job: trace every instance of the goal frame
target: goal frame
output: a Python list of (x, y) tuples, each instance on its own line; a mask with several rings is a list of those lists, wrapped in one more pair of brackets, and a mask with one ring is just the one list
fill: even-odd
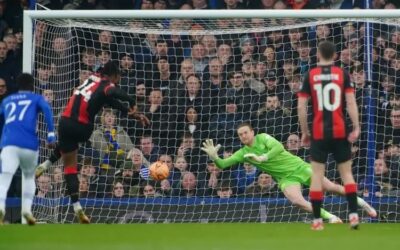
[(139, 10), (53, 10), (25, 10), (23, 16), (23, 72), (32, 72), (33, 58), (33, 23), (35, 19), (43, 18), (50, 19), (65, 19), (88, 18), (96, 19), (97, 18), (135, 18), (139, 19), (164, 18), (192, 19), (199, 18), (213, 19), (220, 18), (400, 18), (400, 9), (387, 11), (388, 10), (373, 10), (369, 9), (357, 10), (346, 10), (336, 9), (334, 10), (323, 10), (319, 11), (311, 10), (223, 10), (225, 11), (215, 10), (200, 11), (196, 10), (151, 10), (147, 11)]
[[(272, 19), (291, 18), (314, 18), (321, 19), (325, 18), (333, 19), (337, 18), (350, 19), (372, 19), (377, 18), (381, 19), (390, 18), (400, 18), (400, 9), (396, 10), (373, 10), (369, 9), (359, 10), (322, 10), (318, 11), (312, 10), (226, 10), (222, 11), (218, 10), (209, 10), (205, 11), (191, 10), (151, 10), (147, 11), (139, 10), (54, 10), (25, 10), (23, 16), (23, 72), (33, 73), (34, 57), (34, 23), (36, 19), (68, 19), (72, 20), (85, 18), (92, 19), (117, 19), (121, 18), (144, 19), (174, 18), (181, 19), (212, 19), (223, 18), (227, 19), (240, 18), (268, 18)], [(368, 20), (366, 20), (366, 28), (365, 35), (366, 41), (365, 52), (365, 64), (368, 81), (372, 78), (371, 62), (372, 40), (372, 30), (368, 25)], [(367, 175), (373, 178), (373, 174), (371, 166), (373, 166), (376, 152), (374, 148), (375, 142), (375, 136), (371, 128), (368, 133)], [(373, 113), (374, 106), (372, 98), (369, 98), (369, 114)], [(370, 127), (375, 123), (374, 118), (370, 116)]]

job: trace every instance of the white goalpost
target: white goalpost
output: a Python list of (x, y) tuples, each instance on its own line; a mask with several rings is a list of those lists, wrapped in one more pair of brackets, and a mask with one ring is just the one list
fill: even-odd
[[(317, 63), (316, 48), (320, 41), (329, 40), (335, 43), (337, 50), (336, 64), (348, 70), (355, 85), (362, 126), (361, 138), (353, 146), (353, 172), (359, 187), (359, 195), (374, 206), (380, 215), (373, 221), (363, 213), (363, 221), (399, 222), (400, 153), (400, 107), (400, 56), (400, 10), (230, 10), (184, 11), (176, 10), (150, 11), (126, 10), (59, 11), (40, 10), (36, 11), (24, 11), (23, 71), (35, 74), (35, 91), (44, 95), (50, 103), (57, 120), (73, 90), (110, 59), (120, 66), (122, 74), (120, 87), (136, 97), (139, 110), (151, 119), (150, 126), (144, 127), (108, 108), (98, 114), (95, 131), (89, 142), (79, 146), (80, 191), (82, 204), (94, 223), (244, 222), (276, 222), (309, 221), (312, 216), (289, 203), (284, 197), (273, 178), (249, 165), (238, 165), (223, 171), (217, 170), (200, 150), (201, 142), (210, 137), (222, 145), (221, 156), (225, 157), (241, 147), (235, 129), (241, 122), (249, 122), (257, 132), (270, 134), (282, 142), (287, 150), (309, 162), (309, 151), (300, 146), (300, 132), (297, 119), (297, 95), (304, 74)], [(74, 218), (63, 180), (63, 165), (56, 160), (43, 176), (37, 179), (37, 194), (34, 204), (34, 216), (46, 223), (74, 223)], [(153, 181), (148, 176), (148, 166), (157, 160), (165, 161), (170, 167), (170, 177), (165, 181)], [(324, 203), (325, 209), (344, 219), (347, 211), (345, 199), (328, 193)], [(336, 182), (341, 183), (333, 159), (327, 161), (327, 177)], [(40, 158), (43, 162), (51, 153), (42, 143)], [(41, 122), (37, 132), (44, 134), (45, 128)], [(304, 196), (308, 199), (308, 188), (304, 187)]]

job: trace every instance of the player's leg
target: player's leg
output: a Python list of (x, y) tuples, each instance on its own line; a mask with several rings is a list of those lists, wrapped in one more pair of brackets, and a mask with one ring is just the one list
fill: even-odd
[[(313, 211), (311, 203), (309, 202), (303, 197), (300, 183), (291, 183), (293, 184), (288, 184), (282, 187), (282, 190), (286, 198), (294, 205), (305, 211), (310, 212), (308, 213), (313, 213)], [(323, 209), (321, 209), (321, 216), (323, 219), (327, 219), (331, 223), (342, 223), (342, 221), (336, 216)]]
[(19, 158), (17, 152), (18, 148), (13, 146), (7, 146), (3, 148), (0, 157), (1, 157), (0, 176), (0, 224), (3, 224), (5, 213), (5, 204), (7, 193), (11, 183), (13, 175), (14, 175), (19, 165)]
[(319, 162), (313, 161), (311, 162), (313, 174), (312, 175), (310, 189), (310, 200), (312, 205), (313, 211), (314, 219), (312, 227), (313, 230), (321, 230), (322, 219), (321, 215), (321, 211), (323, 200), (324, 195), (323, 193), (322, 182), (324, 177), (325, 171), (325, 164)]
[(352, 229), (358, 229), (359, 221), (357, 210), (358, 209), (357, 202), (357, 184), (356, 184), (352, 173), (351, 148), (350, 143), (346, 140), (342, 140), (335, 143), (334, 148), (334, 152), (333, 150), (335, 160), (338, 164), (338, 168), (344, 187), (349, 209), (349, 219), (350, 225)]
[(87, 134), (91, 133), (91, 131), (86, 132), (84, 128), (78, 124), (77, 124), (65, 119), (61, 119), (59, 125), (59, 129), (58, 133), (59, 137), (59, 146), (62, 156), (64, 167), (64, 171), (67, 190), (71, 200), (75, 214), (76, 214), (80, 222), (81, 223), (86, 224), (90, 222), (88, 218), (84, 213), (81, 205), (79, 201), (79, 184), (77, 166), (77, 151), (79, 146), (79, 142), (85, 141), (89, 138)]
[(20, 153), (20, 158), (21, 160), (20, 165), (22, 172), (22, 180), (24, 184), (22, 191), (22, 202), (21, 215), (25, 218), (28, 225), (36, 225), (36, 220), (32, 214), (32, 206), (33, 200), (35, 193), (36, 188), (35, 181), (35, 167), (37, 163), (38, 159), (38, 152), (33, 150), (23, 149)]
[(357, 185), (354, 180), (351, 169), (352, 163), (351, 161), (346, 161), (348, 162), (339, 163), (338, 166), (340, 174), (341, 177), (343, 182), (349, 209), (349, 219), (350, 225), (352, 229), (358, 229), (359, 221), (359, 219), (357, 209)]
[[(346, 196), (345, 188), (341, 185), (334, 183), (325, 177), (323, 181), (323, 187), (324, 191), (334, 193), (342, 196)], [(363, 199), (361, 197), (357, 197), (357, 202), (358, 206), (362, 208), (370, 217), (375, 217), (378, 215), (377, 214), (376, 210)]]
[(321, 216), (321, 210), (324, 196), (323, 191), (322, 184), (325, 173), (325, 163), (327, 159), (329, 150), (329, 143), (322, 141), (312, 141), (310, 151), (312, 171), (311, 181), (310, 188), (310, 200), (312, 205), (314, 218), (311, 229), (314, 230), (323, 230), (323, 224)]
[(43, 174), (50, 166), (56, 162), (61, 158), (61, 154), (60, 149), (58, 143), (55, 148), (52, 151), (49, 157), (43, 162), (36, 167), (35, 176), (37, 178)]
[(70, 196), (71, 201), (75, 213), (82, 224), (86, 224), (91, 223), (89, 219), (85, 214), (81, 205), (79, 201), (79, 182), (77, 174), (77, 149), (67, 153), (62, 153), (62, 155), (64, 166), (65, 179), (68, 192)]

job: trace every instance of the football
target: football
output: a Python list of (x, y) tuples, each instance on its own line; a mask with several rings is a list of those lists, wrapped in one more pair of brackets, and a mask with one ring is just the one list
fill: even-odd
[(169, 175), (169, 167), (164, 162), (158, 161), (151, 164), (149, 169), (150, 171), (150, 175), (154, 180), (158, 181), (166, 179)]

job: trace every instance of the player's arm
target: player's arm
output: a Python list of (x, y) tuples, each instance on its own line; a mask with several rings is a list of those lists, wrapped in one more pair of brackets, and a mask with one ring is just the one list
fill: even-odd
[(128, 113), (129, 109), (130, 108), (119, 100), (114, 98), (108, 98), (110, 99), (106, 102), (111, 106), (111, 108), (120, 110), (124, 116), (125, 115)]
[[(110, 99), (114, 99), (113, 98), (121, 101), (125, 101), (128, 102), (130, 107), (132, 107), (136, 104), (135, 99), (129, 96), (128, 95), (126, 92), (119, 88), (111, 85), (108, 86), (104, 89), (106, 96), (110, 98)], [(123, 111), (122, 109), (121, 111)]]
[(224, 169), (234, 165), (236, 165), (240, 163), (243, 163), (244, 161), (243, 153), (239, 150), (227, 158), (222, 159), (222, 158), (219, 157), (215, 160), (213, 161), (215, 162), (217, 167), (221, 169)]
[(344, 79), (345, 83), (344, 84), (345, 90), (346, 108), (353, 125), (353, 130), (348, 139), (352, 143), (356, 141), (360, 133), (359, 116), (358, 108), (354, 92), (354, 87), (350, 80), (349, 74), (345, 71), (344, 72)]
[(260, 134), (261, 138), (261, 142), (265, 147), (266, 151), (268, 152), (260, 155), (259, 155), (252, 153), (248, 153), (244, 155), (244, 158), (249, 158), (259, 163), (266, 162), (271, 159), (272, 159), (285, 150), (284, 146), (277, 140), (273, 137), (267, 134)]
[(304, 78), (303, 81), (301, 89), (297, 94), (298, 98), (298, 108), (297, 106), (298, 112), (298, 117), (301, 129), (302, 134), (304, 135), (308, 135), (309, 133), (307, 121), (307, 109), (309, 97), (311, 96), (311, 90), (309, 80), (309, 73), (307, 73)]
[(265, 144), (268, 151), (265, 155), (267, 158), (268, 159), (272, 159), (285, 150), (284, 146), (277, 140), (273, 137), (267, 134), (265, 134)]
[(301, 133), (301, 141), (302, 145), (308, 147), (310, 144), (310, 134), (307, 121), (307, 111), (308, 101), (311, 95), (311, 90), (309, 78), (310, 78), (310, 72), (308, 72), (304, 77), (301, 89), (297, 94), (298, 98), (298, 107), (297, 107), (299, 123), (300, 123)]
[(40, 108), (44, 115), (48, 130), (47, 142), (51, 144), (55, 143), (55, 131), (53, 117), (53, 113), (50, 106), (46, 100), (41, 96), (40, 95), (39, 101), (38, 103)]
[(349, 92), (345, 94), (346, 100), (347, 112), (348, 110), (349, 115), (353, 125), (353, 129), (355, 128), (359, 128), (359, 115), (358, 108), (355, 97), (354, 93), (350, 92)]
[(304, 96), (299, 96), (298, 99), (298, 108), (297, 106), (298, 112), (298, 117), (301, 129), (301, 133), (304, 134), (309, 134), (309, 131), (307, 121), (307, 107), (309, 98)]
[[(122, 112), (126, 112), (140, 122), (143, 126), (150, 124), (150, 120), (143, 114), (141, 114), (137, 113), (137, 107), (135, 106), (136, 102), (134, 98), (130, 97), (127, 93), (119, 88), (114, 86), (110, 84), (110, 85), (106, 87), (105, 92), (106, 96), (109, 97), (112, 103), (109, 105), (116, 105), (116, 108), (122, 111)], [(120, 101), (125, 101), (129, 103), (129, 107), (127, 111), (126, 111), (126, 107), (122, 106), (124, 105), (119, 105), (116, 101)], [(113, 100), (111, 99), (115, 99), (115, 101)]]
[(205, 152), (209, 157), (209, 158), (215, 162), (217, 167), (221, 169), (227, 168), (238, 163), (243, 162), (243, 155), (240, 150), (235, 152), (232, 156), (228, 157), (229, 158), (221, 159), (218, 155), (218, 150), (220, 149), (221, 145), (219, 144), (215, 146), (214, 145), (213, 140), (209, 139), (208, 139), (204, 142), (203, 143), (203, 147), (201, 147), (201, 150)]

